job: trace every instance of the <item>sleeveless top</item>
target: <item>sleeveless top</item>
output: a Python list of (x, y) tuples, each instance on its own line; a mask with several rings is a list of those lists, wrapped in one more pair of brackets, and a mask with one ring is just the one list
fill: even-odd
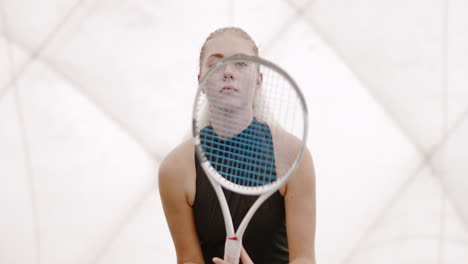
[[(243, 245), (249, 255), (255, 264), (281, 264), (289, 262), (289, 254), (286, 229), (284, 199), (278, 190), (264, 202), (255, 213), (248, 225), (243, 236)], [(212, 263), (212, 257), (218, 257), (223, 258), (226, 235), (224, 220), (218, 199), (214, 190), (202, 167), (199, 164), (197, 156), (195, 154), (196, 182), (196, 190), (193, 208), (195, 223), (205, 263)], [(259, 196), (253, 196), (238, 194), (223, 188), (223, 191), (227, 201), (233, 221), (235, 231), (245, 215)], [(271, 143), (271, 133), (268, 127), (254, 119), (251, 125), (235, 137), (242, 137), (247, 133), (251, 132), (253, 126), (260, 126), (270, 132), (266, 134)], [(209, 125), (206, 129), (213, 129)]]

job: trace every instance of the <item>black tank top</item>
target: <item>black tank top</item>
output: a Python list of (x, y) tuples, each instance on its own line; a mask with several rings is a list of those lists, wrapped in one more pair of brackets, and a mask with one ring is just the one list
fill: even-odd
[[(286, 230), (284, 201), (283, 197), (278, 190), (262, 204), (252, 218), (244, 234), (243, 241), (243, 245), (255, 264), (281, 264), (289, 262), (289, 255)], [(224, 221), (217, 196), (203, 169), (201, 167), (195, 155), (196, 179), (196, 190), (193, 209), (196, 227), (205, 263), (212, 263), (212, 257), (224, 257), (224, 248), (226, 237)], [(258, 196), (251, 196), (238, 194), (223, 188), (224, 193), (233, 219), (234, 229), (236, 230), (245, 215)], [(255, 125), (259, 122), (254, 119)], [(249, 128), (239, 134), (245, 133)], [(264, 125), (269, 130), (268, 127)]]

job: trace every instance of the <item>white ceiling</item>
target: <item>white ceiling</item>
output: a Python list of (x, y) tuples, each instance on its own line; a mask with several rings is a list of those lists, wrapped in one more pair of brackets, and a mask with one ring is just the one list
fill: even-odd
[(229, 25), (240, 26), (250, 33), (260, 46), (260, 55), (286, 68), (305, 93), (310, 113), (309, 147), (313, 155), (317, 174), (317, 226), (316, 245), (317, 263), (364, 264), (379, 263), (464, 263), (468, 258), (468, 166), (466, 150), (468, 146), (468, 17), (468, 2), (461, 0), (372, 1), (368, 0), (256, 0), (192, 1), (104, 0), (100, 1), (52, 0), (0, 0), (0, 193), (0, 263), (175, 263), (175, 255), (157, 192), (157, 173), (159, 161), (189, 133), (192, 103), (197, 86), (198, 54), (205, 37), (216, 28)]

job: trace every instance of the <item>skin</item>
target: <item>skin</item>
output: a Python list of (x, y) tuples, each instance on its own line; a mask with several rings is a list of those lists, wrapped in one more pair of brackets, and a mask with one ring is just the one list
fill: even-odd
[[(253, 111), (252, 106), (256, 89), (261, 86), (260, 75), (255, 65), (249, 63), (238, 62), (225, 65), (217, 70), (208, 78), (204, 92), (209, 102), (209, 118), (211, 123), (219, 136), (224, 137), (232, 137), (240, 132), (251, 123), (253, 116)], [(225, 124), (232, 124), (227, 128)], [(213, 55), (208, 58), (212, 59)], [(233, 129), (233, 125), (237, 126)]]
[[(176, 251), (177, 263), (182, 264), (195, 263), (199, 264), (204, 263), (202, 253), (197, 234), (192, 206), (194, 202), (196, 187), (195, 182), (196, 178), (193, 141), (190, 139), (183, 142), (167, 155), (161, 164), (159, 172), (159, 189), (164, 211)], [(289, 247), (290, 264), (315, 264), (315, 221), (316, 217), (315, 186), (315, 176), (311, 153), (306, 149), (294, 174), (279, 190), (284, 199), (285, 205), (287, 236)], [(200, 71), (199, 78), (215, 63), (221, 59), (238, 54), (255, 55), (252, 49), (252, 43), (231, 32), (225, 32), (207, 42), (205, 53)], [(275, 157), (281, 157), (286, 152), (297, 151), (298, 142), (296, 138), (284, 131), (278, 130), (272, 134), (274, 141)], [(242, 248), (241, 257), (242, 264), (251, 264), (252, 262), (246, 251)], [(249, 125), (252, 113), (247, 110), (239, 110), (244, 112), (240, 121), (247, 120), (245, 127)], [(219, 258), (214, 258), (212, 263), (229, 264)], [(285, 140), (274, 140), (280, 138)]]

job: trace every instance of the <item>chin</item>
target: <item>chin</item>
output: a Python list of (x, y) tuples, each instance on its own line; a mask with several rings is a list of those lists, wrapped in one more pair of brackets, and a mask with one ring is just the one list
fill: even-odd
[(219, 110), (217, 111), (221, 110), (227, 112), (239, 111), (243, 109), (245, 107), (245, 103), (242, 103), (244, 102), (238, 100), (234, 100), (230, 99), (231, 100), (225, 100), (218, 102), (216, 102), (213, 106)]

